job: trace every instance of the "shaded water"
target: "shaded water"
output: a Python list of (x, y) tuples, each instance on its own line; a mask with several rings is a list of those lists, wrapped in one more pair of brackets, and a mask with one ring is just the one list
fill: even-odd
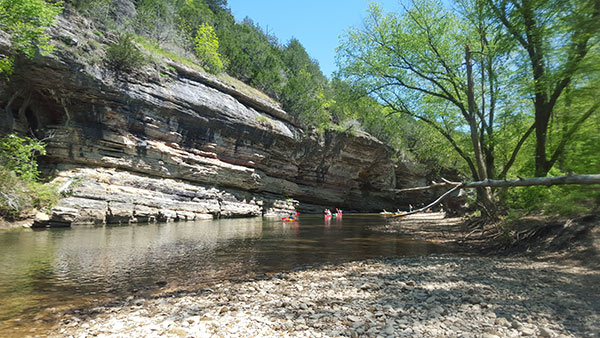
[(286, 222), (273, 218), (226, 219), (179, 223), (94, 227), (80, 227), (34, 231), (0, 232), (0, 337), (40, 323), (39, 319), (48, 317), (58, 309), (101, 303), (115, 297), (147, 292), (163, 286), (176, 287), (222, 279), (251, 276), (268, 272), (286, 271), (303, 264), (333, 263), (350, 260), (388, 256), (408, 256), (444, 252), (444, 248), (435, 244), (398, 237), (394, 235), (372, 231), (371, 227), (383, 224), (387, 221), (379, 215), (346, 215), (341, 219), (324, 220), (322, 216), (301, 215), (299, 222)]

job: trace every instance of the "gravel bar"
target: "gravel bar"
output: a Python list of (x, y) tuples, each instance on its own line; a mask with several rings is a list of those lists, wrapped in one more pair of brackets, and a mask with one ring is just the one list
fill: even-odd
[(129, 297), (116, 305), (94, 308), (86, 314), (66, 315), (48, 336), (73, 337), (486, 337), (600, 337), (600, 275), (598, 271), (521, 258), (473, 257), (456, 255), (438, 255), (425, 257), (368, 260), (312, 267), (253, 280), (220, 282), (201, 289), (148, 298)]

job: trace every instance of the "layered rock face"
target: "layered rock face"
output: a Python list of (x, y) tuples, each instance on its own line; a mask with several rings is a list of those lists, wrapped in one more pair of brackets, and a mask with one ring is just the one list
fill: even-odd
[[(353, 135), (329, 132), (322, 136), (307, 134), (277, 106), (242, 93), (216, 79), (178, 64), (156, 62), (133, 74), (116, 74), (106, 70), (101, 63), (94, 64), (74, 55), (73, 51), (95, 49), (94, 53), (103, 53), (97, 46), (105, 42), (96, 34), (81, 28), (88, 24), (83, 18), (63, 18), (51, 31), (60, 51), (51, 56), (19, 61), (10, 82), (0, 85), (0, 130), (32, 134), (46, 140), (48, 154), (43, 160), (44, 166), (60, 185), (64, 196), (58, 207), (72, 215), (63, 223), (113, 223), (149, 221), (188, 220), (218, 216), (232, 217), (288, 214), (294, 211), (316, 212), (327, 206), (362, 211), (393, 209), (400, 203), (385, 189), (396, 188), (396, 176), (390, 148), (366, 134)], [(8, 50), (8, 42), (0, 37), (0, 51)]]

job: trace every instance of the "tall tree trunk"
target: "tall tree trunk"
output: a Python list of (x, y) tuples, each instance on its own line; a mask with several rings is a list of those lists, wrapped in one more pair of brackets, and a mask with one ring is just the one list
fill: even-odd
[[(472, 61), (470, 47), (467, 43), (465, 46), (465, 58), (467, 70), (468, 121), (469, 120), (471, 140), (473, 145), (475, 160), (477, 166), (478, 176), (480, 180), (484, 180), (488, 179), (486, 163), (483, 155), (481, 143), (478, 130), (476, 106), (474, 94), (474, 85), (472, 67)], [(497, 214), (495, 205), (492, 201), (491, 194), (491, 189), (487, 187), (476, 188), (477, 194), (477, 201), (479, 209), (489, 218), (497, 218)]]
[(467, 69), (467, 84), (468, 106), (468, 123), (469, 121), (471, 139), (474, 151), (475, 160), (477, 167), (479, 180), (483, 180), (488, 179), (485, 161), (483, 157), (482, 147), (479, 136), (477, 118), (476, 105), (474, 95), (474, 84), (472, 70), (472, 59), (469, 45), (465, 45), (465, 57)]
[(548, 161), (546, 153), (547, 133), (549, 120), (552, 113), (546, 108), (546, 104), (536, 102), (535, 107), (535, 127), (536, 139), (535, 162), (535, 177), (542, 177), (546, 176), (550, 168), (548, 168)]

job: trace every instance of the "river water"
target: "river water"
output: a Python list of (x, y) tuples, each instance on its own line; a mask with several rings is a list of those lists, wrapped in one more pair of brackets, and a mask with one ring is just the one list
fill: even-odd
[(284, 222), (276, 218), (221, 219), (194, 222), (116, 226), (79, 226), (67, 229), (12, 231), (0, 231), (0, 336), (12, 335), (42, 325), (62, 310), (75, 307), (93, 306), (113, 299), (130, 295), (142, 296), (162, 288), (174, 288), (187, 287), (226, 278), (245, 278), (293, 269), (308, 264), (323, 264), (385, 256), (411, 256), (445, 252), (447, 248), (427, 242), (398, 237), (396, 235), (373, 231), (373, 227), (385, 224), (386, 219), (378, 215), (347, 214), (342, 218), (326, 220), (320, 215), (302, 215), (297, 222)]

